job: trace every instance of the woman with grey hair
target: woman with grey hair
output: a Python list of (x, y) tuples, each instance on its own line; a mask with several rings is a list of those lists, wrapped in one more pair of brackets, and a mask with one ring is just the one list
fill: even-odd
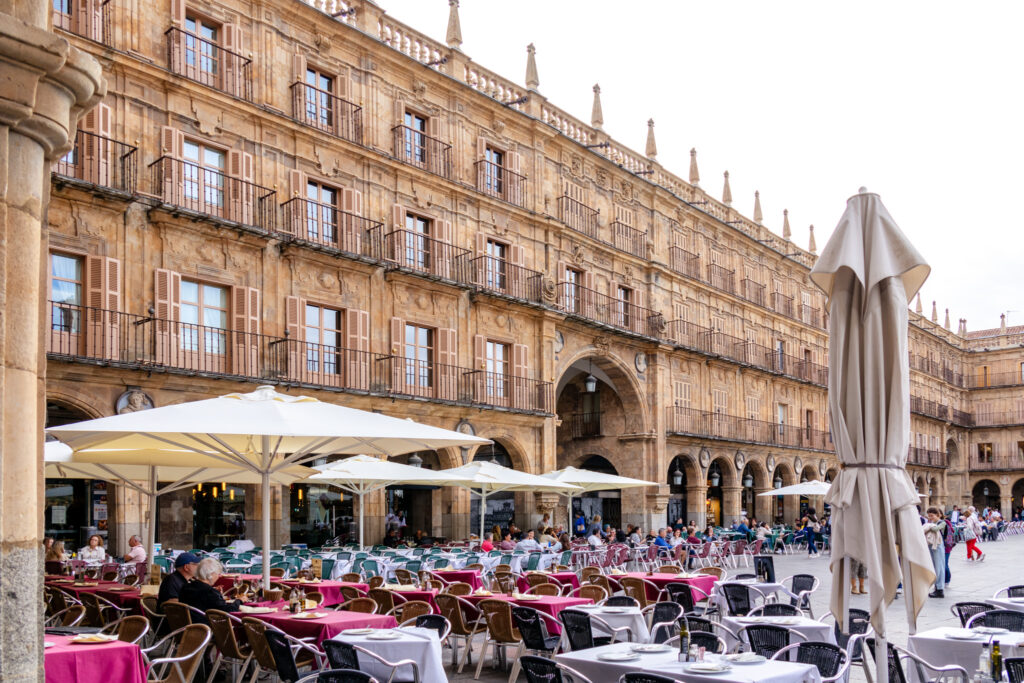
[[(241, 604), (239, 600), (226, 601), (221, 591), (214, 587), (224, 568), (216, 558), (208, 557), (201, 560), (198, 565), (193, 579), (182, 588), (179, 594), (179, 601), (204, 612), (211, 609), (215, 609), (227, 612), (238, 612)], [(193, 621), (197, 623), (208, 623), (205, 617), (193, 613)]]

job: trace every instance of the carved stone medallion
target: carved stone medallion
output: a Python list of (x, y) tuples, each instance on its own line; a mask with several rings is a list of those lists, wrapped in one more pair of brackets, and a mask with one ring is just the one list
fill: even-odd
[(798, 456), (794, 461), (794, 467), (795, 473), (798, 479), (799, 479), (801, 473), (803, 469), (803, 463), (802, 458)]
[(648, 366), (648, 360), (645, 352), (638, 352), (635, 356), (635, 366), (638, 372), (642, 374), (645, 372)]
[(711, 454), (706, 448), (702, 448), (699, 455), (699, 462), (702, 468), (706, 468), (710, 465), (711, 461)]
[(564, 336), (561, 332), (556, 330), (555, 335), (554, 349), (555, 353), (560, 353), (564, 348), (565, 343)]
[(734, 463), (736, 468), (738, 472), (742, 472), (746, 462), (746, 456), (741, 450), (737, 450), (737, 451), (734, 457)]

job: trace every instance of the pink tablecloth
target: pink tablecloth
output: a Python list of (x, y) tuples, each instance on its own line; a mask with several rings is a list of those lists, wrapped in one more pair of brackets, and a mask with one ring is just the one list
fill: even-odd
[(238, 613), (240, 617), (255, 617), (267, 622), (296, 638), (314, 637), (318, 646), (324, 640), (334, 637), (346, 629), (371, 627), (384, 629), (397, 627), (397, 620), (392, 616), (333, 610), (319, 610), (327, 612), (327, 616), (316, 619), (305, 620), (297, 619), (290, 612), (280, 611), (263, 614), (250, 614)]
[(45, 583), (48, 585), (72, 593), (77, 596), (80, 592), (97, 592), (108, 589), (115, 586), (124, 585), (111, 581), (88, 581), (86, 586), (76, 586), (72, 583), (66, 583), (52, 580)]
[(464, 570), (436, 570), (431, 572), (446, 582), (463, 582), (469, 584), (474, 591), (483, 587), (479, 570), (474, 569)]
[(315, 583), (304, 583), (292, 580), (278, 582), (293, 588), (298, 588), (307, 593), (312, 592), (319, 592), (323, 595), (324, 599), (322, 606), (326, 607), (340, 604), (344, 602), (344, 597), (341, 592), (342, 586), (351, 586), (365, 592), (369, 589), (368, 584), (333, 581), (322, 581)]
[[(495, 599), (509, 601), (516, 605), (530, 607), (553, 617), (557, 620), (558, 613), (566, 608), (593, 603), (590, 599), (574, 597), (552, 596), (542, 596), (534, 600), (513, 598), (506, 594), (496, 594), (488, 596), (475, 595), (461, 596), (475, 605), (486, 599)], [(549, 633), (554, 635), (562, 633), (560, 624), (544, 619), (545, 625)]]
[(394, 599), (396, 606), (404, 601), (418, 600), (427, 602), (431, 607), (434, 613), (441, 613), (436, 603), (435, 598), (437, 594), (437, 590), (392, 590), (397, 595)]
[(107, 683), (113, 681), (120, 683), (144, 683), (146, 679), (146, 671), (142, 653), (138, 645), (118, 641), (101, 644), (70, 644), (72, 636), (46, 636), (44, 641), (54, 643), (53, 647), (46, 648), (44, 654), (45, 682), (50, 683)]
[(216, 588), (227, 589), (232, 587), (236, 579), (244, 581), (253, 581), (257, 582), (262, 581), (262, 574), (222, 574), (218, 579), (215, 585)]
[[(548, 574), (549, 578), (558, 583), (563, 585), (568, 584), (574, 589), (579, 587), (579, 580), (576, 573), (569, 571), (563, 572), (552, 572)], [(521, 592), (525, 592), (530, 586), (525, 576), (520, 576), (517, 581), (517, 587)]]
[(651, 583), (646, 584), (646, 593), (648, 600), (657, 600), (660, 590), (670, 583), (683, 583), (699, 590), (691, 592), (695, 601), (701, 601), (709, 594), (718, 578), (710, 575), (703, 575), (693, 578), (681, 578), (676, 574), (668, 574), (656, 573), (649, 575), (644, 572), (629, 572), (624, 574), (610, 574), (607, 578), (614, 588), (619, 586), (618, 579), (628, 576), (643, 579)]

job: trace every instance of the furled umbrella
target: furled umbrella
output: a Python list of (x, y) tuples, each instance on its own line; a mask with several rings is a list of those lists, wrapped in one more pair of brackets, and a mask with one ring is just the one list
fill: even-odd
[(908, 304), (928, 276), (931, 269), (894, 222), (877, 195), (862, 189), (848, 201), (846, 210), (809, 276), (828, 295), (830, 316), (828, 398), (832, 436), (842, 467), (825, 501), (832, 506), (832, 612), (847, 622), (846, 586), (852, 557), (867, 566), (871, 622), (879, 640), (876, 652), (880, 683), (887, 682), (885, 606), (893, 601), (902, 578), (910, 633), (916, 629), (916, 619), (935, 576), (917, 512), (918, 495), (905, 469), (910, 433), (909, 399)]
[[(600, 472), (572, 467), (567, 467), (560, 470), (543, 474), (542, 477), (558, 482), (571, 484), (580, 487), (585, 492), (654, 486), (658, 486), (657, 483)], [(568, 498), (567, 507), (568, 518), (567, 529), (572, 529), (572, 506), (573, 490), (565, 492)]]
[(479, 446), (488, 440), (377, 413), (368, 412), (320, 401), (311, 397), (280, 394), (270, 386), (262, 386), (247, 394), (233, 393), (213, 398), (49, 428), (47, 432), (70, 446), (77, 453), (90, 450), (89, 461), (105, 464), (136, 464), (244, 468), (260, 475), (263, 517), (262, 534), (264, 587), (269, 587), (270, 531), (270, 477), (283, 469), (334, 454), (368, 454), (388, 456), (458, 446)]

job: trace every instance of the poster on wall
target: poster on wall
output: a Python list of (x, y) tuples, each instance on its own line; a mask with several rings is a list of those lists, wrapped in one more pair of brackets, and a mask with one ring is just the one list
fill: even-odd
[(62, 525), (67, 523), (67, 506), (57, 506), (55, 505), (50, 507), (51, 521), (51, 525)]

